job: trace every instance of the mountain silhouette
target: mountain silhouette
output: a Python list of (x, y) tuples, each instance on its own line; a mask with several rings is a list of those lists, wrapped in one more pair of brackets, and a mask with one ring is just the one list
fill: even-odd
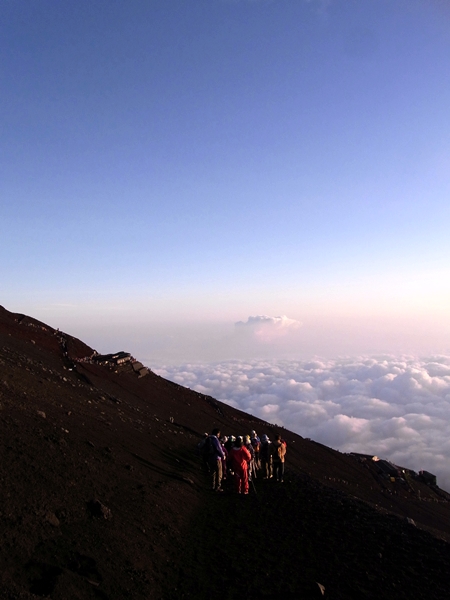
[[(10, 600), (51, 599), (217, 599), (306, 598), (354, 599), (365, 598), (443, 599), (449, 596), (450, 548), (450, 495), (429, 480), (403, 467), (393, 467), (367, 456), (346, 455), (159, 377), (123, 350), (100, 356), (85, 343), (30, 317), (0, 309), (0, 523), (1, 531), (0, 572), (0, 598)], [(197, 443), (216, 426), (225, 434), (244, 435), (253, 429), (272, 438), (279, 432), (287, 442), (285, 483), (256, 477), (247, 496), (234, 494), (229, 486), (223, 494), (214, 494), (196, 451)]]

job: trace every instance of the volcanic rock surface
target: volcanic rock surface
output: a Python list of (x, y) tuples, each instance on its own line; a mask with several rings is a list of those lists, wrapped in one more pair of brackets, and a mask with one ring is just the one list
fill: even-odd
[(0, 598), (10, 600), (51, 599), (117, 599), (240, 598), (421, 599), (448, 599), (450, 591), (450, 495), (419, 480), (407, 471), (393, 482), (378, 472), (375, 463), (338, 452), (283, 429), (281, 433), (288, 443), (285, 483), (255, 479), (248, 496), (213, 493), (195, 451), (203, 433), (219, 426), (224, 433), (243, 435), (254, 429), (273, 437), (277, 428), (208, 397), (170, 382), (150, 372), (142, 378), (129, 361), (120, 366), (100, 365), (85, 359), (95, 352), (84, 343), (32, 318), (9, 312), (0, 306)]

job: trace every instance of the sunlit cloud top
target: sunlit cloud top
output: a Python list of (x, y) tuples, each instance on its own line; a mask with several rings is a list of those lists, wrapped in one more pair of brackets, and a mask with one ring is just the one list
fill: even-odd
[(263, 343), (268, 343), (285, 336), (301, 327), (301, 322), (288, 318), (286, 315), (274, 317), (263, 315), (249, 316), (246, 322), (240, 321), (235, 323), (236, 331), (240, 333), (250, 334), (255, 339)]

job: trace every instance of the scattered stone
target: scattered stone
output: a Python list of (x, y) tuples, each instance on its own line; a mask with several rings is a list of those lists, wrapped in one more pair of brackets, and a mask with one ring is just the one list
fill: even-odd
[(48, 523), (55, 527), (59, 527), (60, 526), (60, 522), (59, 520), (53, 512), (48, 512), (45, 518)]
[(91, 500), (88, 504), (88, 509), (93, 516), (98, 518), (102, 518), (106, 520), (112, 519), (112, 511), (98, 500)]
[(42, 411), (37, 411), (37, 414), (43, 418), (45, 419), (46, 417), (46, 413)]
[(321, 595), (324, 596), (325, 594), (325, 587), (321, 584), (317, 582), (316, 583), (319, 588)]

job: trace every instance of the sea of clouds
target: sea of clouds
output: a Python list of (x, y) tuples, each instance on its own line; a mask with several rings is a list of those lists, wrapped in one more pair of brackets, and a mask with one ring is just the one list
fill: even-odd
[(228, 404), (343, 452), (359, 452), (372, 454), (417, 471), (422, 469), (436, 473), (440, 487), (450, 491), (450, 356), (436, 356), (422, 358), (407, 356), (379, 356), (322, 360), (237, 360), (204, 364), (188, 363), (182, 365), (153, 367), (161, 376), (214, 397)]

